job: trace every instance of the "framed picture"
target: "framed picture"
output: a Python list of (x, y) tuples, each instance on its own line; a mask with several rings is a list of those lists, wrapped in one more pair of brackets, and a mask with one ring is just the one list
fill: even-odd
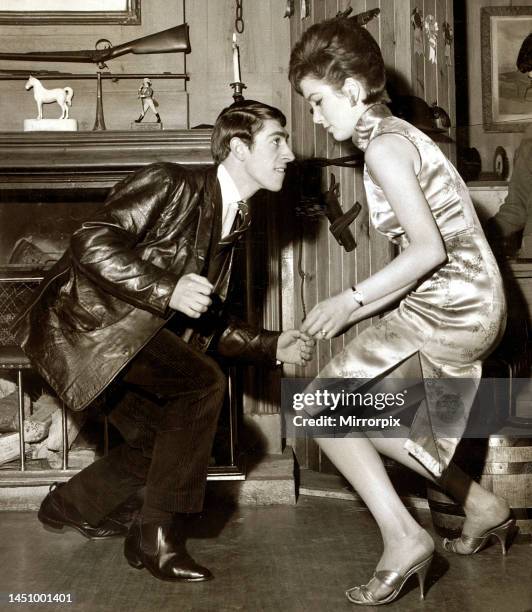
[(532, 6), (507, 6), (503, 7), (487, 7), (482, 9), (481, 18), (482, 76), (483, 120), (485, 132), (517, 132), (524, 131), (528, 123), (532, 122), (532, 74), (520, 72), (516, 66), (517, 57), (521, 46), (526, 37), (532, 32)]
[(141, 0), (48, 0), (44, 2), (40, 0), (3, 0), (0, 4), (0, 24), (9, 25), (31, 25), (64, 24), (82, 25), (87, 24), (110, 24), (137, 25), (141, 23)]

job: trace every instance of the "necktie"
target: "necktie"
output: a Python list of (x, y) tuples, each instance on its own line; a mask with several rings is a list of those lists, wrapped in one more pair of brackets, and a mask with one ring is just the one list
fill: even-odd
[(248, 204), (242, 200), (230, 205), (232, 206), (236, 203), (237, 211), (230, 233), (227, 235), (222, 237), (220, 245), (229, 244), (241, 236), (240, 235), (248, 229), (251, 222), (251, 216)]
[(243, 200), (237, 202), (238, 210), (238, 222), (235, 230), (244, 231), (249, 227), (251, 221), (251, 216), (247, 202)]

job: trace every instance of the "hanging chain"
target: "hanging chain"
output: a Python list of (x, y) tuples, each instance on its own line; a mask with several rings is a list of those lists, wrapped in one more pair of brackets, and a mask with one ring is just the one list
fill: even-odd
[(243, 9), (243, 0), (236, 0), (236, 9), (235, 28), (237, 32), (241, 34), (244, 30)]

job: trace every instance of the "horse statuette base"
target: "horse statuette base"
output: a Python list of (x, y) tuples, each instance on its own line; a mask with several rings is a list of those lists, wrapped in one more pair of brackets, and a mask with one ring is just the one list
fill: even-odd
[(78, 123), (76, 119), (25, 119), (23, 130), (24, 132), (37, 131), (78, 131)]

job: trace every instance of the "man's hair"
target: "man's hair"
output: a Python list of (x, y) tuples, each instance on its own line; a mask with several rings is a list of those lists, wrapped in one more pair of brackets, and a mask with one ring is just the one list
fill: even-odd
[(212, 134), (211, 143), (211, 150), (214, 161), (218, 164), (225, 160), (229, 153), (231, 139), (235, 137), (240, 138), (250, 149), (253, 145), (255, 134), (261, 130), (265, 120), (277, 120), (283, 128), (286, 124), (286, 117), (279, 109), (260, 102), (249, 100), (241, 100), (222, 110), (215, 123)]
[(517, 68), (520, 72), (524, 73), (532, 71), (532, 33), (527, 36), (523, 42), (519, 51), (516, 63)]
[(347, 77), (351, 77), (363, 83), (367, 92), (364, 104), (387, 100), (386, 86), (386, 76), (383, 58), (378, 44), (368, 31), (348, 18), (334, 18), (316, 24), (306, 30), (294, 47), (291, 53), (289, 69), (289, 78), (296, 91), (301, 94), (301, 80), (307, 76), (319, 80), (323, 80), (336, 89), (341, 89)]

